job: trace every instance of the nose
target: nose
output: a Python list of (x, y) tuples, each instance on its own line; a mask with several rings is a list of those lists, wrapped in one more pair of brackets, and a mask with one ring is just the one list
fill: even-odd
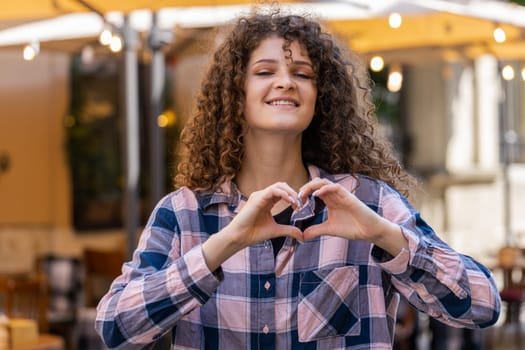
[(295, 82), (290, 72), (286, 71), (282, 71), (276, 74), (276, 78), (275, 83), (274, 85), (276, 87), (274, 88), (287, 90), (292, 89), (296, 87)]

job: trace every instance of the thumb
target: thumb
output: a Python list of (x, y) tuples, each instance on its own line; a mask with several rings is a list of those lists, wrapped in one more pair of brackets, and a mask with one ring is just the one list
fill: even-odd
[(285, 236), (289, 236), (296, 239), (297, 240), (303, 242), (304, 240), (303, 236), (303, 232), (298, 228), (294, 226), (290, 225), (279, 225), (281, 224), (277, 225), (279, 234), (280, 236), (284, 235)]
[(319, 224), (308, 227), (303, 233), (304, 241), (309, 240), (327, 234), (326, 225), (322, 224)]

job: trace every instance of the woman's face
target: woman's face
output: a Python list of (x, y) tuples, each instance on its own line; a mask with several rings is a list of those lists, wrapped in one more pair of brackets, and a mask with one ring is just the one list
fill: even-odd
[(313, 118), (317, 93), (316, 79), (311, 61), (305, 48), (296, 41), (292, 42), (289, 48), (291, 52), (291, 58), (287, 57), (290, 53), (283, 50), (284, 39), (274, 36), (263, 40), (260, 44), (252, 53), (248, 63), (245, 84), (245, 93), (246, 97), (244, 113), (249, 129), (254, 130), (277, 132), (287, 132), (300, 133), (305, 130)]

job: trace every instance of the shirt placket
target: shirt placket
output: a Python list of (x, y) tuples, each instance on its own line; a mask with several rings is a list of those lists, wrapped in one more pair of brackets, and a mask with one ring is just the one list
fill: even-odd
[(256, 333), (256, 339), (252, 339), (252, 349), (275, 349), (275, 343), (275, 267), (272, 244), (269, 240), (261, 244), (254, 247), (256, 252), (255, 260), (256, 270), (252, 277), (256, 279), (256, 283), (253, 284), (255, 290), (252, 291), (252, 295), (256, 301), (256, 305), (254, 308), (256, 313), (252, 319), (255, 323)]

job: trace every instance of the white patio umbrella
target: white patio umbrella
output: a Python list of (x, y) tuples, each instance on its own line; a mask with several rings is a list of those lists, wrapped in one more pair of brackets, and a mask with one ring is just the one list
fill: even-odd
[[(462, 50), (462, 54), (473, 57), (486, 53), (492, 54), (501, 59), (516, 59), (525, 58), (525, 7), (499, 1), (476, 1), (457, 3), (440, 0), (412, 0), (391, 2), (382, 8), (379, 15), (368, 18), (353, 20), (333, 20), (329, 22), (330, 28), (347, 39), (350, 47), (363, 54), (369, 56), (380, 53), (387, 55), (398, 55), (402, 52), (409, 53), (404, 59), (414, 58), (413, 51), (421, 48), (448, 49)], [(504, 32), (506, 37), (503, 43), (496, 42), (494, 38), (494, 31), (497, 27)], [(391, 25), (389, 15), (398, 14), (401, 21), (399, 26)]]

